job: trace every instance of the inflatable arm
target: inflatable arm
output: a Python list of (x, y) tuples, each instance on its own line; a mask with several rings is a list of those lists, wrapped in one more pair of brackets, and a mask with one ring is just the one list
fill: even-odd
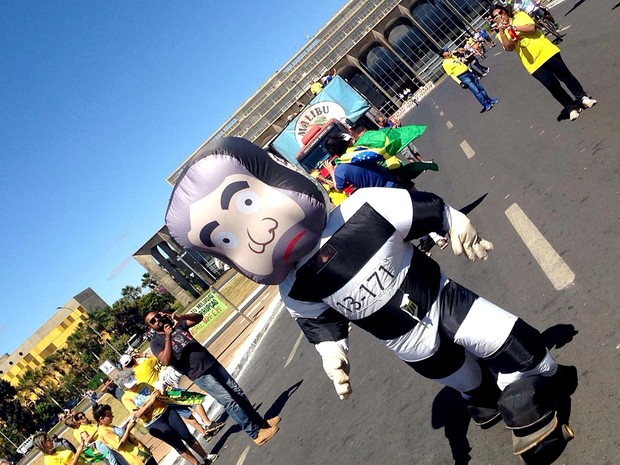
[(465, 254), (472, 261), (477, 259), (486, 260), (488, 256), (488, 252), (493, 249), (493, 244), (479, 236), (476, 229), (466, 215), (453, 208), (436, 195), (425, 192), (410, 192), (413, 208), (413, 216), (410, 230), (405, 239), (409, 241), (423, 236), (432, 232), (448, 236), (452, 245), (453, 252), (457, 255)]
[(309, 342), (314, 344), (322, 359), (323, 368), (327, 375), (333, 382), (337, 393), (342, 400), (347, 399), (352, 391), (349, 380), (348, 339), (349, 321), (333, 309), (328, 309), (316, 318), (297, 318), (296, 320)]

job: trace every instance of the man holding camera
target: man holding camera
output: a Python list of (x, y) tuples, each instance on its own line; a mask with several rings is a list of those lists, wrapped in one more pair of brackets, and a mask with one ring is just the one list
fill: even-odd
[(493, 105), (497, 103), (499, 99), (489, 97), (486, 91), (482, 86), (479, 81), (470, 70), (467, 65), (462, 62), (446, 48), (441, 51), (441, 56), (443, 60), (442, 65), (446, 73), (464, 89), (469, 89), (483, 106), (481, 113), (491, 110)]
[(254, 441), (259, 446), (271, 439), (277, 432), (280, 418), (276, 417), (266, 420), (261, 417), (240, 387), (227, 371), (204, 346), (197, 341), (188, 330), (202, 321), (203, 315), (194, 313), (179, 315), (151, 311), (145, 316), (145, 321), (149, 328), (154, 329), (154, 335), (150, 342), (150, 347), (153, 353), (164, 366), (171, 366), (181, 373), (187, 376), (198, 386), (210, 395), (223, 406), (226, 411)]

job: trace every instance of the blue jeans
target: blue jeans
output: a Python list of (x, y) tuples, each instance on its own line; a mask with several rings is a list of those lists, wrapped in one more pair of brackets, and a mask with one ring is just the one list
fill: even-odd
[(458, 78), (461, 82), (466, 84), (471, 92), (472, 92), (478, 101), (486, 108), (492, 104), (491, 99), (487, 94), (485, 89), (481, 85), (479, 81), (471, 72), (468, 71), (458, 76)]
[(264, 420), (255, 409), (245, 394), (236, 382), (222, 365), (217, 361), (208, 369), (207, 373), (192, 381), (198, 386), (214, 398), (217, 402), (221, 404), (230, 417), (252, 438), (255, 439), (258, 435), (259, 428), (264, 424)]
[(105, 456), (104, 462), (110, 465), (127, 465), (127, 463), (123, 457), (115, 451), (114, 451), (101, 441), (96, 441), (94, 444), (97, 451)]

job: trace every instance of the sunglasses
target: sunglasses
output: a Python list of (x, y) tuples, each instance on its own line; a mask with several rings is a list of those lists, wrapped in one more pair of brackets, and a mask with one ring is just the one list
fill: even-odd
[(85, 415), (81, 414), (83, 415), (78, 415), (75, 417), (78, 421), (86, 418)]
[(159, 315), (155, 315), (149, 320), (149, 324), (153, 325), (158, 321), (160, 320), (160, 316)]

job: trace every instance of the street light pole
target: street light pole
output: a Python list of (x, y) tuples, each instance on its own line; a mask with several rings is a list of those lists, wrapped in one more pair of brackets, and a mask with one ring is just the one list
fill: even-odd
[[(101, 338), (105, 344), (106, 344), (120, 357), (123, 355), (103, 337), (103, 335), (92, 326), (85, 319), (81, 319), (82, 322), (90, 329)], [(64, 307), (57, 307), (57, 310), (63, 309), (67, 309), (72, 311), (75, 310), (70, 308), (62, 306)]]
[(6, 436), (4, 432), (0, 429), (0, 433), (11, 445), (17, 449), (18, 447), (11, 439)]

